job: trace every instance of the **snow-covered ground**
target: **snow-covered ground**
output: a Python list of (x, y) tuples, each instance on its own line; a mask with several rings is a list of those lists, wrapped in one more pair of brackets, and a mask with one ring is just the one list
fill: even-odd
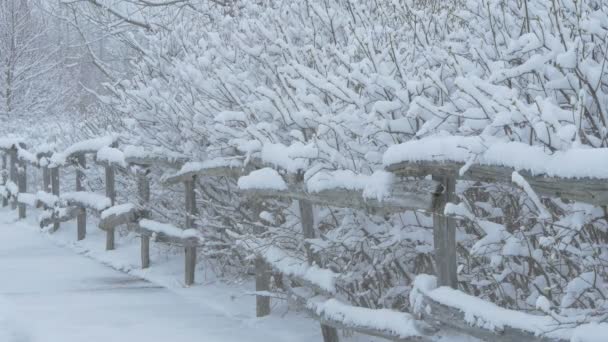
[[(218, 278), (200, 262), (197, 268), (197, 283), (190, 288), (183, 285), (183, 256), (179, 253), (169, 255), (153, 245), (151, 249), (151, 268), (144, 270), (139, 269), (139, 242), (135, 236), (121, 236), (117, 238), (116, 251), (104, 251), (105, 235), (90, 221), (86, 240), (75, 242), (76, 229), (73, 223), (64, 224), (57, 232), (50, 234), (40, 231), (35, 224), (35, 213), (29, 212), (26, 221), (17, 221), (15, 212), (0, 208), (0, 342), (143, 341), (150, 342), (223, 341), (322, 341), (318, 322), (290, 307), (283, 301), (273, 301), (273, 311), (270, 317), (255, 318), (255, 297), (250, 295), (254, 284), (249, 280), (228, 284)], [(341, 339), (349, 342), (380, 341), (376, 338), (349, 333)], [(467, 338), (452, 336), (437, 338), (444, 341), (471, 341)]]
[[(174, 341), (318, 341), (320, 330), (315, 322), (294, 312), (282, 317), (287, 308), (277, 308), (273, 316), (256, 320), (254, 298), (245, 295), (244, 284), (228, 286), (205, 280), (205, 275), (201, 271), (198, 285), (192, 288), (183, 288), (177, 279), (181, 279), (181, 259), (158, 261), (159, 254), (152, 261), (160, 264), (147, 271), (135, 271), (137, 258), (135, 246), (123, 241), (115, 252), (103, 252), (102, 233), (90, 228), (88, 238), (80, 243), (64, 243), (75, 231), (69, 223), (54, 235), (40, 234), (31, 223), (15, 222), (14, 213), (2, 210), (0, 216), (0, 342), (141, 341)], [(137, 275), (155, 278), (158, 283), (145, 280)], [(120, 266), (125, 272), (118, 271), (107, 265)], [(102, 255), (106, 265), (94, 260)], [(57, 244), (70, 245), (72, 250)]]

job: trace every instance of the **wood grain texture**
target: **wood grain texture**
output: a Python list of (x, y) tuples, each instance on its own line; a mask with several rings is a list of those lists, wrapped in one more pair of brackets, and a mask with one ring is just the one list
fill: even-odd
[[(608, 179), (578, 178), (561, 178), (537, 175), (533, 175), (527, 171), (518, 171), (538, 194), (547, 197), (556, 197), (585, 202), (596, 205), (608, 205)], [(464, 163), (448, 162), (405, 162), (387, 166), (387, 170), (399, 175), (411, 176), (442, 175), (458, 174), (459, 170), (463, 167)], [(511, 183), (511, 177), (515, 169), (500, 166), (472, 165), (464, 174), (457, 179), (485, 182)]]

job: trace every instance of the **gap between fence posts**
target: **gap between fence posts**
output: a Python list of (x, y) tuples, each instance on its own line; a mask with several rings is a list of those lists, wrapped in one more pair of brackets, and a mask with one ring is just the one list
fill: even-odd
[(438, 286), (448, 286), (456, 289), (458, 287), (457, 272), (456, 233), (456, 222), (453, 217), (444, 215), (445, 207), (448, 202), (456, 202), (455, 188), (456, 178), (452, 176), (445, 176), (433, 175), (433, 180), (440, 182), (444, 188), (443, 192), (437, 194), (434, 205), (433, 220), (433, 231), (436, 271), (438, 279)]

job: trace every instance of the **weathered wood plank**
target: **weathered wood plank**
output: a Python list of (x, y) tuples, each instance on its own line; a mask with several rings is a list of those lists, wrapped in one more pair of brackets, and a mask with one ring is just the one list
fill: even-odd
[[(139, 204), (141, 208), (144, 208), (142, 214), (141, 212), (141, 217), (144, 218), (148, 217), (148, 206), (150, 199), (150, 184), (149, 180), (147, 176), (149, 170), (145, 168), (137, 168), (136, 170), (138, 197)], [(141, 264), (142, 269), (148, 268), (150, 265), (150, 237), (147, 235), (141, 235), (141, 244), (140, 248)]]
[[(8, 174), (4, 171), (6, 170), (8, 165), (7, 161), (7, 157), (6, 153), (2, 153), (2, 169), (0, 172), (0, 181), (1, 179), (3, 185), (5, 185), (8, 179)], [(2, 207), (4, 207), (8, 206), (8, 198), (4, 197), (2, 199)]]
[(175, 169), (179, 169), (187, 162), (187, 158), (170, 158), (158, 155), (158, 156), (125, 156), (125, 162), (130, 165), (149, 166), (167, 167)]
[[(83, 170), (86, 168), (86, 158), (84, 154), (77, 154), (76, 157), (76, 192), (84, 191), (84, 187), (85, 175)], [(86, 223), (87, 217), (85, 208), (81, 208), (77, 217), (77, 240), (83, 240), (86, 236)]]
[[(105, 185), (106, 195), (110, 200), (113, 207), (116, 201), (115, 180), (115, 171), (113, 166), (107, 165), (105, 168)], [(115, 226), (107, 226), (106, 235), (106, 250), (115, 250)]]
[[(196, 203), (196, 194), (194, 186), (195, 182), (195, 177), (184, 181), (185, 209), (185, 225), (186, 229), (194, 228), (194, 218), (197, 212)], [(196, 257), (196, 245), (192, 245), (188, 246), (185, 246), (185, 284), (188, 286), (194, 284), (195, 279)]]
[(448, 176), (433, 176), (433, 179), (443, 184), (445, 190), (441, 193), (437, 194), (433, 214), (433, 230), (436, 272), (438, 277), (439, 286), (449, 286), (453, 288), (457, 288), (457, 260), (455, 232), (456, 228), (455, 220), (453, 217), (444, 215), (444, 210), (447, 203), (455, 201), (455, 178)]
[(54, 224), (53, 231), (57, 230), (55, 227), (61, 222), (66, 222), (76, 218), (81, 208), (74, 206), (69, 206), (71, 207), (64, 208), (61, 213), (54, 212), (52, 216), (45, 218), (40, 221), (40, 226), (41, 228), (45, 227), (50, 224)]
[(114, 229), (121, 225), (129, 224), (138, 222), (138, 220), (144, 216), (144, 211), (140, 209), (136, 208), (132, 208), (131, 210), (117, 214), (114, 214), (101, 218), (99, 224), (100, 229), (107, 231), (109, 229)]
[[(9, 170), (9, 179), (15, 184), (19, 183), (18, 182), (18, 166), (17, 149), (13, 148), (9, 150), (8, 151), (10, 165)], [(16, 196), (13, 201), (11, 203), (11, 209), (15, 210), (17, 207)]]
[[(19, 160), (18, 177), (18, 189), (19, 193), (27, 193), (27, 170), (25, 162)], [(18, 208), (18, 214), (20, 219), (24, 219), (26, 216), (26, 204), (22, 203), (19, 203)]]
[(152, 231), (142, 227), (140, 225), (134, 230), (139, 234), (143, 236), (155, 237), (155, 241), (165, 243), (172, 244), (185, 247), (196, 247), (200, 244), (200, 240), (195, 237), (189, 237), (185, 238), (169, 235), (159, 232)]
[[(54, 167), (50, 169), (51, 186), (52, 194), (58, 197), (59, 197), (60, 193), (60, 186), (59, 171), (59, 167)], [(59, 229), (61, 221), (54, 221), (54, 224), (53, 231), (57, 231)]]
[(246, 194), (252, 196), (268, 197), (289, 198), (296, 200), (305, 200), (318, 205), (346, 208), (352, 208), (366, 210), (372, 213), (389, 213), (402, 212), (406, 210), (414, 210), (433, 211), (434, 195), (442, 190), (441, 185), (437, 182), (430, 180), (407, 180), (409, 181), (396, 182), (390, 192), (390, 194), (381, 200), (374, 198), (364, 198), (362, 190), (350, 190), (340, 188), (320, 191), (315, 193), (307, 192), (302, 189), (292, 185), (288, 190), (260, 189), (239, 190)]
[[(270, 292), (271, 267), (265, 262), (263, 256), (257, 255), (254, 262), (255, 270), (255, 290), (259, 293)], [(268, 316), (271, 312), (271, 300), (269, 296), (256, 295), (256, 317), (263, 317)], [(260, 215), (264, 209), (263, 202), (259, 200), (255, 200), (250, 201), (253, 214), (253, 222), (262, 221)], [(262, 235), (266, 230), (262, 224), (253, 225), (254, 234), (258, 236)]]
[[(608, 181), (605, 179), (597, 179), (585, 178), (575, 179), (551, 177), (538, 175), (533, 175), (527, 170), (518, 171), (538, 194), (547, 197), (556, 197), (579, 201), (597, 205), (608, 205)], [(443, 175), (452, 174), (458, 175), (460, 170), (464, 165), (463, 163), (449, 162), (404, 162), (388, 166), (386, 169), (397, 174), (409, 176)], [(464, 174), (457, 179), (487, 182), (511, 183), (512, 174), (515, 169), (500, 166), (478, 165), (475, 164), (470, 166)]]

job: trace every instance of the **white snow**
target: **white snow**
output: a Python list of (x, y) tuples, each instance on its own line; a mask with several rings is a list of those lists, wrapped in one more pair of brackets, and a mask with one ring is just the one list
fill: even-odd
[(58, 197), (50, 193), (43, 191), (38, 191), (36, 194), (36, 199), (41, 202), (46, 206), (51, 208), (55, 206), (58, 201)]
[(118, 140), (118, 135), (109, 135), (101, 137), (77, 142), (67, 148), (62, 152), (56, 152), (51, 156), (50, 160), (53, 165), (60, 166), (65, 164), (67, 158), (74, 154), (81, 153), (95, 153), (104, 147), (108, 147), (114, 143)]
[(313, 298), (307, 302), (308, 308), (316, 312), (316, 313), (341, 322), (348, 326), (353, 326), (382, 330), (390, 332), (402, 338), (417, 337), (421, 336), (415, 325), (415, 320), (413, 316), (407, 313), (384, 309), (372, 309), (360, 307), (356, 307), (343, 303), (336, 299), (323, 300), (316, 300)]
[(278, 143), (274, 144), (270, 143), (262, 145), (261, 158), (263, 162), (279, 167), (289, 172), (296, 172), (305, 168), (308, 164), (308, 159), (312, 159), (318, 157), (318, 150), (311, 144), (305, 145), (301, 143), (297, 142), (289, 146)]
[(171, 176), (175, 177), (186, 174), (199, 172), (207, 169), (223, 167), (230, 168), (243, 168), (243, 163), (241, 159), (231, 158), (215, 158), (199, 162), (188, 162), (183, 165), (179, 171)]
[(22, 138), (18, 137), (0, 137), (0, 149), (10, 149), (24, 143), (26, 141)]
[(68, 192), (60, 194), (60, 199), (65, 201), (72, 202), (86, 206), (86, 207), (101, 211), (111, 206), (111, 200), (105, 196), (90, 192), (80, 191), (78, 192)]
[[(605, 339), (608, 328), (608, 323), (589, 323), (581, 325), (575, 328), (559, 327), (554, 317), (546, 315), (534, 315), (519, 311), (505, 309), (491, 303), (448, 287), (436, 287), (435, 277), (426, 275), (418, 275), (414, 283), (415, 289), (419, 294), (418, 299), (415, 295), (413, 300), (420, 304), (420, 295), (426, 296), (439, 303), (459, 310), (463, 312), (468, 323), (474, 326), (494, 331), (501, 330), (506, 326), (530, 332), (536, 335), (541, 335), (551, 338), (559, 338), (567, 340), (581, 342), (595, 342)], [(550, 308), (550, 303), (541, 299), (537, 305), (544, 310)], [(575, 322), (575, 318), (569, 318), (561, 317), (562, 323)], [(418, 305), (418, 310), (425, 310), (423, 306)]]
[(608, 177), (608, 148), (573, 148), (563, 151), (557, 151), (551, 154), (539, 146), (532, 146), (519, 142), (508, 142), (500, 141), (495, 138), (475, 136), (468, 137), (460, 136), (434, 136), (406, 142), (389, 147), (382, 158), (385, 167), (403, 162), (420, 162), (425, 161), (465, 163), (473, 158), (477, 164), (509, 167), (518, 171), (525, 170), (534, 175), (542, 175), (567, 178), (596, 178), (603, 179)]
[(265, 260), (278, 270), (287, 275), (294, 276), (307, 281), (330, 293), (336, 293), (335, 284), (339, 275), (328, 269), (324, 269), (314, 265), (310, 265), (305, 261), (292, 257), (279, 248), (274, 246), (263, 247), (260, 254)]
[(104, 219), (114, 215), (118, 215), (129, 212), (135, 208), (135, 205), (134, 205), (130, 203), (124, 203), (126, 204), (121, 204), (110, 207), (102, 211), (99, 218)]
[(27, 193), (19, 193), (17, 197), (17, 201), (32, 207), (36, 207), (37, 199), (35, 194)]
[(14, 214), (3, 209), (0, 213), (0, 232), (3, 242), (0, 246), (0, 274), (5, 275), (0, 283), (0, 342), (105, 342), (109, 341), (122, 342), (135, 341), (158, 342), (243, 342), (307, 342), (321, 339), (318, 323), (301, 314), (291, 311), (285, 315), (287, 307), (278, 301), (271, 316), (261, 319), (255, 318), (255, 297), (245, 295), (255, 286), (250, 282), (239, 285), (221, 283), (208, 269), (199, 273), (203, 283), (185, 289), (179, 281), (183, 276), (183, 255), (170, 256), (151, 250), (152, 264), (151, 269), (141, 270), (139, 266), (139, 240), (131, 236), (125, 238), (117, 237), (117, 250), (109, 252), (103, 250), (104, 231), (93, 230), (87, 234), (87, 240), (73, 242), (73, 229), (63, 229), (52, 235), (41, 234), (39, 228), (26, 222), (13, 222)]
[(139, 221), (139, 225), (143, 228), (150, 231), (163, 234), (174, 237), (179, 238), (201, 238), (200, 233), (195, 229), (181, 229), (174, 226), (170, 224), (162, 223), (155, 221), (147, 219), (143, 219)]
[(96, 157), (98, 161), (105, 162), (109, 164), (115, 164), (124, 167), (126, 166), (125, 158), (124, 154), (121, 150), (107, 146), (105, 146), (97, 151)]
[(238, 187), (243, 190), (258, 189), (287, 190), (288, 188), (286, 183), (279, 173), (275, 170), (268, 167), (253, 171), (249, 175), (243, 176), (238, 179)]

